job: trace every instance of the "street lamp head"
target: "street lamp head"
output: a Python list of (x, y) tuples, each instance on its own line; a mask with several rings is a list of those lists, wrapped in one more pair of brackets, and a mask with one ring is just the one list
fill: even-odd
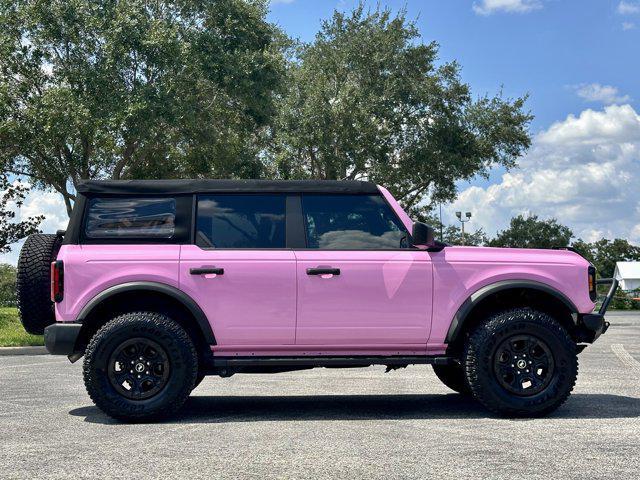
[(472, 215), (471, 212), (466, 212), (466, 216), (469, 220), (470, 219)]
[(460, 219), (461, 219), (462, 215), (462, 212), (458, 211), (456, 212), (455, 213), (457, 218)]

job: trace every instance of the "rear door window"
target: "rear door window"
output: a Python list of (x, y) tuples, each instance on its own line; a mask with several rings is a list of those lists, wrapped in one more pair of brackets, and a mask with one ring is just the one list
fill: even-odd
[(196, 244), (203, 248), (250, 249), (260, 249), (285, 248), (285, 196), (277, 194), (270, 195), (232, 194), (222, 194), (220, 195), (199, 195), (198, 200), (196, 226)]
[(381, 196), (377, 195), (317, 195), (305, 194), (302, 198), (303, 210), (308, 248), (335, 250), (380, 250), (406, 248), (408, 243), (408, 234), (404, 226)]
[(160, 238), (167, 239), (173, 237), (175, 230), (176, 200), (172, 198), (94, 198), (89, 201), (85, 226), (85, 236), (90, 239), (107, 238)]

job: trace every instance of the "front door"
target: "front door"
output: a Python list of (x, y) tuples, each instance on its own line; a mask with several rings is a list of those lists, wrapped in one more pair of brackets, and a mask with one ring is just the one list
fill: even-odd
[(195, 245), (183, 245), (181, 249), (180, 272), (180, 287), (202, 307), (211, 324), (219, 348), (231, 348), (235, 345), (242, 346), (286, 345), (295, 343), (296, 299), (296, 263), (293, 251), (285, 249), (285, 196), (276, 194), (218, 194), (198, 196), (197, 203)]
[(393, 349), (394, 346), (425, 347), (430, 331), (432, 299), (432, 265), (428, 251), (407, 248), (408, 232), (381, 195), (312, 195), (304, 194), (302, 203), (308, 248), (296, 250), (298, 283), (298, 315), (296, 333), (296, 345), (355, 346), (365, 350)]

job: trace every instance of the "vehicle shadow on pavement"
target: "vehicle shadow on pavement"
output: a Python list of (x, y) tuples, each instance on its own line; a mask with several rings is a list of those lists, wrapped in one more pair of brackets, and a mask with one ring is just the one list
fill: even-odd
[[(190, 397), (180, 412), (165, 422), (170, 423), (223, 423), (234, 422), (336, 420), (418, 420), (464, 418), (492, 418), (491, 414), (470, 398), (452, 394), (446, 395), (408, 395), (330, 395), (308, 396), (196, 396)], [(640, 398), (608, 394), (573, 394), (565, 405), (547, 417), (555, 419), (570, 419), (627, 418), (640, 417)], [(70, 415), (83, 417), (86, 422), (107, 424), (118, 423), (101, 412), (97, 407), (89, 406), (70, 410)]]

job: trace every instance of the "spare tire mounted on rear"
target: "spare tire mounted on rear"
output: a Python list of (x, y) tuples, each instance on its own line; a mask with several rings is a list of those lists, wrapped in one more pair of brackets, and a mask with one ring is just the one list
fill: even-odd
[(53, 234), (33, 234), (26, 239), (19, 256), (17, 272), (17, 300), (20, 319), (26, 331), (32, 334), (41, 335), (46, 327), (55, 323), (54, 305), (50, 297), (51, 282), (50, 277), (51, 264), (56, 258), (62, 242), (62, 236)]

